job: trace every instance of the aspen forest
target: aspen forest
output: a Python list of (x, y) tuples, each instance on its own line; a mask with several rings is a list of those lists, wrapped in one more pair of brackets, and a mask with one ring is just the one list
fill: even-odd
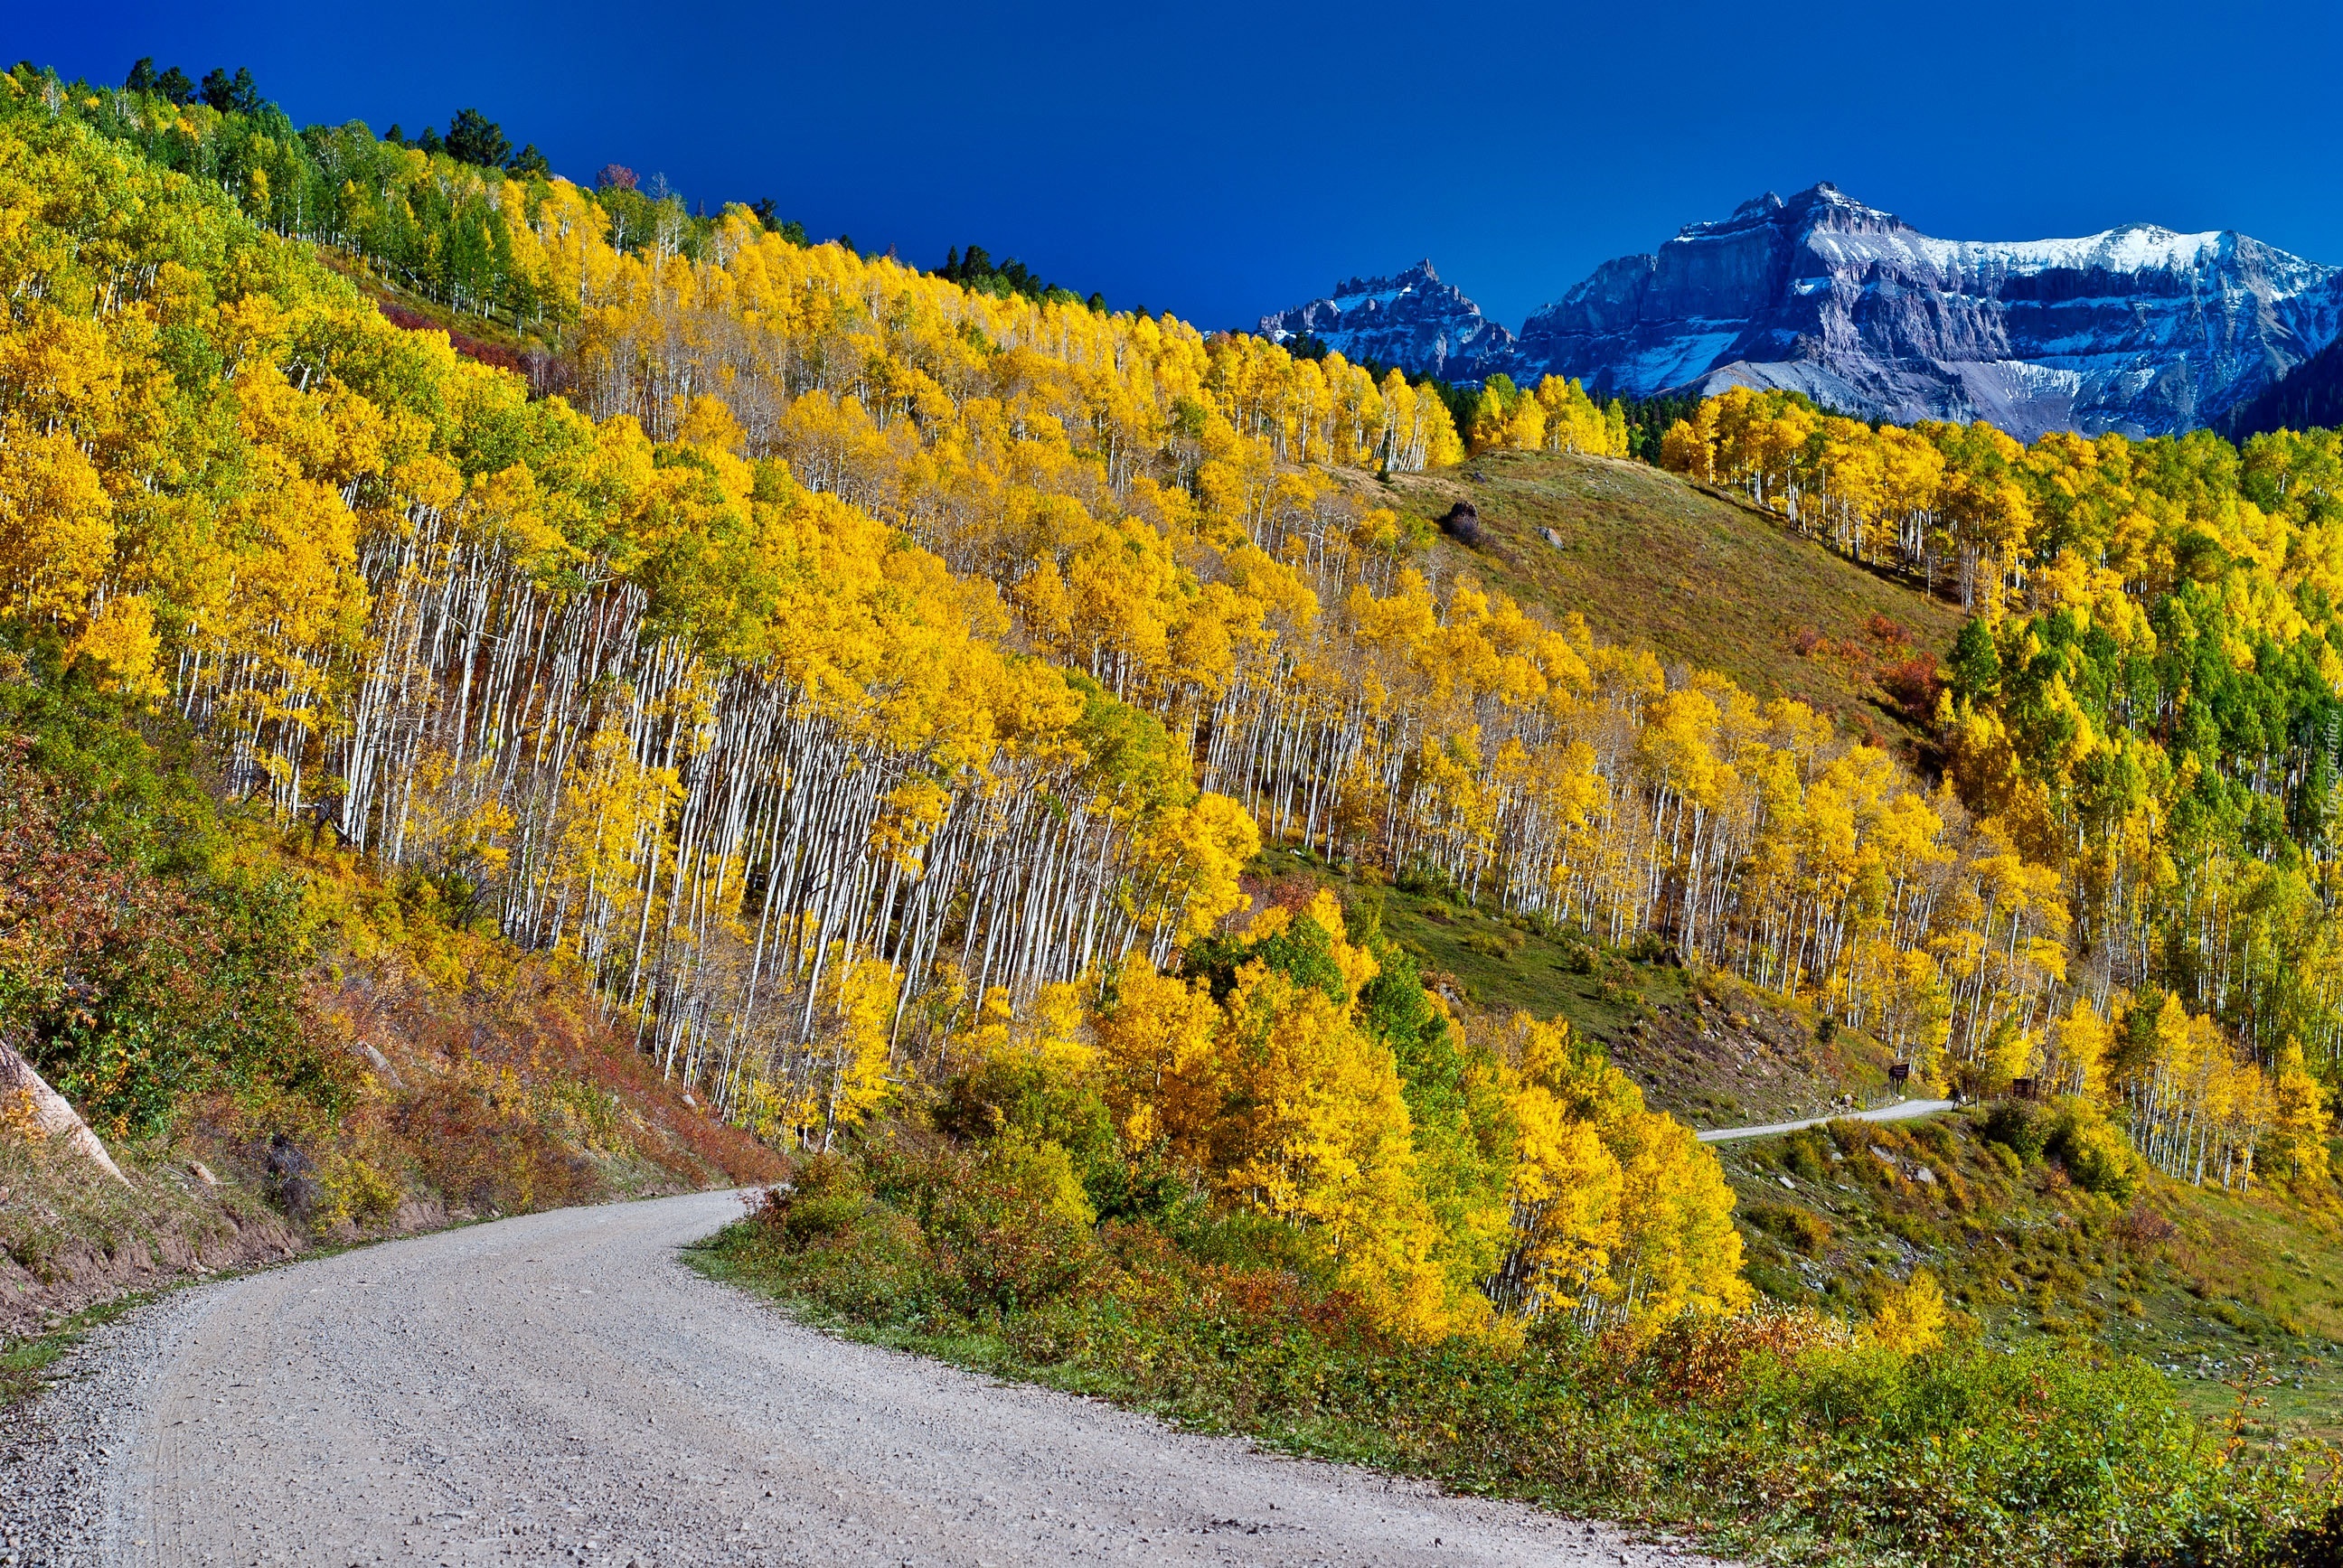
[[(1245, 877), (1263, 846), (1302, 850), (1363, 884), (1424, 879), (1513, 920), (1617, 947), (1643, 939), (1869, 1037), (1929, 1090), (2037, 1082), (2119, 1120), (2144, 1157), (2188, 1182), (2324, 1181), (2330, 1088), (2343, 1066), (2333, 901), (2343, 658), (2330, 644), (2337, 436), (2014, 441), (1986, 427), (1870, 427), (1782, 395), (1727, 394), (1665, 432), (1664, 465), (1971, 609), (1934, 717), (1941, 769), (1855, 739), (1828, 714), (1615, 644), (1500, 593), (1372, 484), (1501, 449), (1625, 457), (1627, 415), (1568, 381), (1489, 381), (1459, 419), (1435, 386), (1056, 292), (977, 288), (727, 209), (460, 162), (430, 149), (18, 71), (0, 80), (0, 264), (11, 304), (0, 360), (0, 617), (26, 658), (183, 725), (216, 760), (216, 788), (286, 839), (359, 860), (452, 923), (569, 964), (663, 1078), (779, 1149), (830, 1152), (906, 1096), (1034, 1096), (1079, 1107), (1011, 1151), (1095, 1222), (1150, 1169), (1303, 1234), (1380, 1321), (1414, 1337), (1552, 1316), (1594, 1329), (1749, 1305), (1715, 1158), (1562, 1022), (1463, 1010), (1335, 895), (1264, 901)], [(142, 1069), (134, 1036), (57, 1030), (40, 1065), (99, 1125), (126, 1131)], [(526, 337), (544, 353), (505, 369), (385, 318), (361, 284), (372, 276)]]
[[(1467, 755), (1472, 715), (1560, 719), (1595, 690), (1594, 649), (1482, 597), (1435, 594), (1397, 515), (1348, 502), (1309, 466), (1453, 459), (1457, 437), (1438, 397), (1172, 322), (976, 292), (832, 246), (799, 246), (736, 209), (701, 254), (613, 245), (604, 208), (565, 184), (544, 186), (530, 234), (573, 310), (574, 394), (534, 398), (527, 380), (389, 323), (313, 251), (252, 221), (256, 197), (153, 168), (23, 75), (7, 78), (13, 297), (1, 611), (36, 657), (185, 724), (216, 756), (218, 789), (301, 843), (376, 864), (441, 918), (574, 964), (666, 1079), (775, 1144), (823, 1151), (910, 1084), (1040, 1063), (1119, 1108), (1114, 1140), (1177, 1151), (1188, 1174), (1312, 1233), (1388, 1322), (1426, 1333), (1487, 1315), (1479, 1282), (1503, 1265), (1518, 1304), (1663, 1320), (1689, 1304), (1743, 1302), (1727, 1195), (1689, 1133), (1549, 1024), (1534, 1060), (1477, 1039), (1411, 978), (1413, 1037), (1445, 1040), (1444, 1149), (1433, 1151), (1363, 996), (1404, 960), (1350, 944), (1339, 910), (1256, 915), (1220, 940), (1262, 832), (1492, 877), (1497, 847), (1466, 823), (1418, 824), (1434, 788), (1412, 759)], [(132, 1030), (54, 1028), (40, 1065), (116, 1136), (156, 1117), (151, 1043)], [(1160, 973), (1208, 938), (1337, 958), (1341, 988), (1245, 974), (1220, 995)], [(1372, 702), (1326, 712), (1309, 692), (1337, 659), (1383, 670)], [(1580, 1130), (1513, 1158), (1504, 1131), (1534, 1109)], [(1293, 1103), (1281, 1118), (1176, 1106), (1167, 1074), (1210, 1104)]]
[(2062, 910), (2066, 1000), (2054, 1025), (1969, 1039), (2008, 1076), (2031, 1074), (2125, 1104), (2142, 1151), (2175, 1176), (2231, 1182), (2256, 1162), (2322, 1174), (2330, 1095), (2343, 1064), (2336, 896), (2338, 736), (2343, 736), (2343, 628), (2336, 622), (2338, 435), (2328, 430), (2258, 435), (2240, 450), (2209, 431), (2146, 441), (2049, 434), (2027, 447), (1985, 425), (1872, 428), (1778, 395), (1735, 392), (1705, 403), (1665, 434), (1666, 466), (1745, 493), (1829, 548), (1954, 593), (1975, 613), (1954, 649), (1936, 719), (1952, 789), (2054, 889)]

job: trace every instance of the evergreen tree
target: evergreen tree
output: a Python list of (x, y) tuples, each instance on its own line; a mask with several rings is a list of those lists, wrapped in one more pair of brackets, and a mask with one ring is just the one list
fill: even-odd
[(215, 68), (204, 77), (199, 92), (203, 102), (220, 113), (247, 116), (257, 114), (264, 104), (248, 68), (239, 67), (231, 75), (224, 68)]
[(448, 156), (461, 162), (482, 167), (500, 167), (510, 155), (510, 145), (497, 124), (490, 121), (476, 108), (467, 107), (459, 110), (452, 118), (443, 144)]

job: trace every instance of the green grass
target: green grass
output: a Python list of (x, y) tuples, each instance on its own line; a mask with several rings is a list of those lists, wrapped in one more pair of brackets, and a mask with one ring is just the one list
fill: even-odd
[(0, 1410), (31, 1400), (48, 1385), (47, 1371), (94, 1330), (114, 1321), (164, 1292), (140, 1291), (79, 1311), (41, 1333), (0, 1342)]
[[(1697, 488), (1678, 477), (1630, 460), (1493, 452), (1433, 475), (1396, 477), (1380, 494), (1405, 513), (1434, 518), (1460, 498), (1473, 501), (1485, 534), (1478, 549), (1443, 540), (1437, 548), (1450, 568), (1470, 568), (1493, 587), (1558, 617), (1575, 611), (1602, 641), (1650, 648), (1662, 658), (1721, 671), (1760, 698), (1789, 696), (1835, 714), (1849, 729), (1889, 738), (1910, 727), (1881, 692), (1875, 677), (1916, 650), (1944, 658), (1964, 618), (1956, 606), (1927, 598), (1912, 585), (1851, 563), (1755, 509)], [(1908, 648), (1883, 639), (1871, 630), (1875, 615), (1909, 633)]]
[(1614, 947), (1534, 920), (1506, 917), (1433, 886), (1370, 883), (1343, 874), (1302, 850), (1266, 850), (1249, 873), (1262, 884), (1301, 876), (1333, 887), (1352, 910), (1371, 911), (1382, 929), (1424, 966), (1428, 983), (1469, 1010), (1505, 1017), (1517, 1010), (1565, 1019), (1581, 1036), (1603, 1042), (1613, 1061), (1639, 1083), (1651, 1103), (1703, 1128), (1744, 1125), (1822, 1113), (1832, 1098), (1851, 1091), (1866, 1105), (1885, 1099), (1886, 1050), (1855, 1030), (1836, 1030), (1825, 1043), (1811, 1009), (1791, 1005), (1731, 975), (1687, 970), (1657, 940)]

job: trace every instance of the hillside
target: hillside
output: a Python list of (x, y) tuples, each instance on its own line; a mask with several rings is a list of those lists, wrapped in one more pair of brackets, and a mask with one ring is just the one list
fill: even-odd
[(1463, 1017), (1499, 1021), (1517, 1013), (1563, 1020), (1638, 1086), (1650, 1103), (1698, 1129), (1746, 1125), (1825, 1114), (1845, 1094), (1871, 1105), (1885, 1095), (1889, 1052), (1860, 1031), (1822, 1026), (1815, 1013), (1723, 972), (1689, 970), (1664, 943), (1648, 938), (1616, 948), (1567, 927), (1475, 904), (1449, 888), (1419, 879), (1361, 881), (1302, 851), (1268, 850), (1254, 863), (1249, 883), (1260, 899), (1289, 902), (1321, 886), (1332, 890), (1357, 920), (1385, 935), (1422, 966), (1425, 981)]
[[(0, 1035), (70, 1086), (109, 1144), (122, 1177), (111, 1180), (66, 1142), (25, 1137), (15, 1096), (0, 1101), (0, 1402), (21, 1396), (55, 1349), (45, 1331), (137, 1292), (341, 1245), (493, 1215), (771, 1179), (784, 1168), (771, 1151), (669, 1083), (599, 1010), (571, 965), (518, 952), (458, 921), (428, 883), (386, 884), (359, 858), (210, 798), (202, 765), (175, 726), (132, 711), (55, 667), (0, 666), (0, 788), (14, 808), (0, 846)], [(103, 1063), (102, 1091), (88, 1090), (90, 1058)]]
[(1390, 486), (1406, 513), (1431, 522), (1460, 500), (1475, 507), (1484, 536), (1477, 548), (1442, 538), (1434, 548), (1441, 559), (1556, 618), (1579, 614), (1600, 640), (1650, 650), (1666, 662), (1716, 670), (1756, 696), (1802, 700), (1858, 734), (1917, 730), (1927, 719), (1935, 663), (1945, 659), (1964, 618), (1956, 606), (1927, 598), (1908, 584), (1818, 548), (1757, 508), (1630, 459), (1496, 450), (1440, 473), (1394, 476)]
[(2343, 1215), (2291, 1202), (2283, 1192), (2247, 1194), (2145, 1176), (2093, 1192), (2042, 1148), (2054, 1111), (2008, 1101), (1926, 1121), (1885, 1126), (1845, 1121), (1788, 1137), (1724, 1145), (1719, 1151), (1736, 1194), (1751, 1279), (1776, 1301), (1855, 1309), (1886, 1280), (1921, 1267), (1933, 1271), (1973, 1331), (1998, 1342), (2137, 1356), (2165, 1371), (2189, 1406), (2211, 1422), (2242, 1415), (2256, 1440), (2335, 1439), (2343, 1425)]

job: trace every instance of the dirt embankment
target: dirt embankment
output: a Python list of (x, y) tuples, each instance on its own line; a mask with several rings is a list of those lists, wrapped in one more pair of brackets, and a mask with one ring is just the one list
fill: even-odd
[(287, 1260), (312, 1250), (424, 1231), (478, 1218), (770, 1181), (783, 1170), (779, 1156), (740, 1130), (722, 1124), (634, 1049), (631, 1037), (599, 1021), (568, 979), (518, 962), (498, 985), (430, 983), (407, 966), (384, 959), (317, 980), (308, 998), (316, 1028), (340, 1043), (330, 1060), (342, 1083), (334, 1110), (292, 1097), (220, 1092), (190, 1101), (166, 1141), (114, 1146), (124, 1179), (104, 1172), (57, 1136), (42, 1137), (0, 1118), (0, 1343), (40, 1332), (78, 1310), (193, 1278)]

